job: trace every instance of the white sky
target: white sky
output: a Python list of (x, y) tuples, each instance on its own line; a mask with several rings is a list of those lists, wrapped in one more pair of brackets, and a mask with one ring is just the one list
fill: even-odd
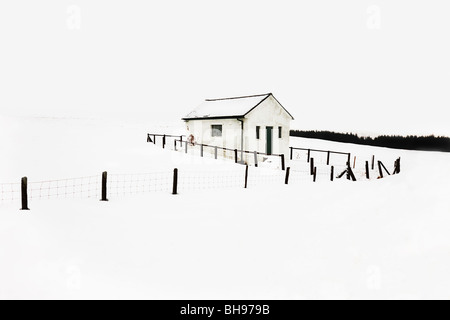
[[(383, 0), (235, 1), (192, 0), (188, 1), (110, 0), (9, 0), (0, 2), (0, 114), (123, 117), (169, 121), (181, 118), (206, 98), (213, 98), (273, 92), (278, 99), (296, 118), (294, 127), (302, 129), (323, 129), (364, 133), (426, 134), (430, 133), (450, 135), (448, 120), (450, 77), (450, 2), (446, 0)], [(374, 13), (378, 7), (381, 13), (381, 21)], [(370, 29), (377, 26), (379, 20), (381, 29)], [(81, 12), (78, 20), (77, 7)]]

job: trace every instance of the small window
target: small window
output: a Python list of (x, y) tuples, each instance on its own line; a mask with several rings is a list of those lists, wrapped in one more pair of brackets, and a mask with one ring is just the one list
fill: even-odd
[(260, 126), (257, 126), (256, 129), (256, 139), (258, 139), (259, 141), (260, 137)]
[(278, 127), (278, 134), (280, 140), (282, 137), (282, 127)]
[(212, 137), (222, 137), (222, 125), (212, 125)]

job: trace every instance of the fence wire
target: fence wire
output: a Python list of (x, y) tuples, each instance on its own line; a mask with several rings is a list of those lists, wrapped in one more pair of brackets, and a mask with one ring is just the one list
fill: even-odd
[(19, 183), (3, 183), (5, 184), (0, 184), (0, 202), (3, 203), (12, 202), (20, 199), (21, 197), (21, 184)]
[(182, 192), (185, 191), (194, 191), (201, 190), (218, 189), (243, 188), (245, 183), (245, 167), (236, 170), (222, 171), (179, 171), (179, 179), (178, 190)]
[(129, 195), (135, 195), (154, 192), (168, 192), (172, 189), (173, 173), (169, 171), (166, 172), (157, 172), (141, 174), (112, 174), (108, 176), (108, 182), (107, 186), (108, 190), (108, 196), (115, 197), (121, 197)]
[(72, 178), (68, 179), (31, 182), (28, 183), (28, 192), (29, 198), (34, 200), (39, 199), (69, 198), (81, 199), (99, 197), (101, 189), (101, 180), (100, 176), (90, 176), (88, 177)]

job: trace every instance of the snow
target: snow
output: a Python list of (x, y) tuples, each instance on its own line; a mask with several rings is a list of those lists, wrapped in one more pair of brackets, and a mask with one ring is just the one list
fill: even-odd
[(185, 117), (186, 119), (197, 118), (225, 117), (230, 116), (243, 116), (269, 96), (269, 93), (264, 95), (252, 96), (248, 97), (236, 98), (213, 100), (207, 100), (190, 113)]
[[(322, 156), (313, 154), (324, 173), (314, 184), (309, 174), (288, 186), (283, 184), (283, 172), (267, 169), (250, 168), (248, 189), (242, 188), (244, 167), (233, 163), (174, 152), (146, 143), (146, 133), (176, 131), (178, 126), (146, 123), (128, 124), (97, 119), (0, 118), (0, 145), (3, 155), (0, 159), (0, 183), (18, 183), (23, 175), (33, 181), (99, 175), (106, 170), (111, 176), (163, 172), (170, 179), (174, 166), (180, 169), (180, 194), (175, 196), (165, 191), (125, 194), (110, 197), (110, 202), (100, 202), (98, 197), (78, 199), (55, 198), (30, 201), (31, 212), (19, 211), (19, 202), (0, 202), (0, 298), (81, 299), (101, 298), (108, 299), (312, 299), (320, 298), (365, 299), (446, 299), (450, 294), (450, 205), (448, 198), (450, 167), (450, 155), (446, 153), (397, 150), (362, 146), (309, 139), (292, 138), (291, 146), (350, 152), (357, 157), (356, 172), (373, 154), (391, 170), (394, 159), (402, 158), (402, 174), (378, 180), (351, 182), (344, 180), (329, 182)], [(287, 164), (301, 171), (309, 171), (301, 153), (300, 159)], [(213, 188), (208, 184), (232, 177), (227, 188)], [(194, 177), (216, 175), (217, 180), (188, 180), (187, 176)], [(339, 165), (341, 158), (332, 158), (333, 164)]]

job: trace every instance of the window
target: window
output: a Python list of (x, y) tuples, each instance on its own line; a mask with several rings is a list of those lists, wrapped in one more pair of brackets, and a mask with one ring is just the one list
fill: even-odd
[(256, 129), (256, 139), (258, 139), (259, 141), (260, 137), (260, 126), (257, 126)]
[(222, 125), (212, 125), (212, 137), (222, 137)]
[(282, 137), (282, 127), (278, 127), (278, 136), (280, 140)]

